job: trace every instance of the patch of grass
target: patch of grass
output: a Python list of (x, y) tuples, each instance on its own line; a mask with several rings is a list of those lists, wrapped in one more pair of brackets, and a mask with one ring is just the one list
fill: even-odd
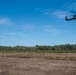
[(41, 53), (33, 52), (28, 52), (22, 53), (24, 52), (17, 52), (19, 53), (15, 52), (13, 53), (0, 53), (0, 57), (11, 57), (24, 58), (42, 58), (54, 60), (76, 60), (76, 53), (45, 53), (39, 52)]

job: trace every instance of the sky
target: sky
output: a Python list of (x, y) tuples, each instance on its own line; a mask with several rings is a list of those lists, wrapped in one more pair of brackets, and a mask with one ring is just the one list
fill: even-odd
[(70, 12), (72, 11), (76, 11), (76, 0), (0, 0), (0, 45), (5, 46), (14, 46), (18, 45), (23, 46), (27, 46), (44, 45), (52, 45), (69, 44), (76, 44), (76, 20), (70, 21), (65, 21), (65, 16), (68, 16), (69, 19), (71, 17), (75, 14)]

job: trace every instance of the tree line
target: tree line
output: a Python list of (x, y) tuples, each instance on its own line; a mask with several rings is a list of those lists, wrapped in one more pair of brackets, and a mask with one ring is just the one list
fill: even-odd
[(12, 46), (14, 47), (10, 46), (0, 46), (0, 52), (43, 52), (56, 53), (75, 53), (76, 51), (76, 44), (67, 44), (63, 45), (64, 44), (60, 45), (50, 46), (45, 45), (41, 46), (43, 45), (37, 45), (32, 47), (28, 46)]

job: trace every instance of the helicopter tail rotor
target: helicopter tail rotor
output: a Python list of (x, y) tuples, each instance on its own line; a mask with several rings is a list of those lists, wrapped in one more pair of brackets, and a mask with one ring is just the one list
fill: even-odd
[(68, 21), (69, 21), (68, 17), (66, 16), (65, 15), (65, 20)]
[(65, 20), (68, 20), (68, 18), (69, 17), (65, 16)]

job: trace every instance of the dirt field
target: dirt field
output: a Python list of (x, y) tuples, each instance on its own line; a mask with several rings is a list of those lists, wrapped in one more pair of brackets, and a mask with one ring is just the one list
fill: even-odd
[[(10, 56), (12, 57), (4, 56), (0, 55), (0, 75), (76, 75), (76, 61), (74, 60), (64, 60), (60, 59), (62, 60), (55, 59), (51, 60), (53, 59), (47, 59), (38, 57), (40, 58), (37, 57), (35, 58), (24, 58), (14, 57)], [(52, 54), (50, 55), (49, 53), (49, 56), (54, 55), (54, 57), (58, 56), (59, 55), (60, 56), (65, 55), (65, 57), (74, 56), (76, 55), (76, 54), (61, 54), (63, 55), (59, 54), (61, 55), (57, 54)]]

